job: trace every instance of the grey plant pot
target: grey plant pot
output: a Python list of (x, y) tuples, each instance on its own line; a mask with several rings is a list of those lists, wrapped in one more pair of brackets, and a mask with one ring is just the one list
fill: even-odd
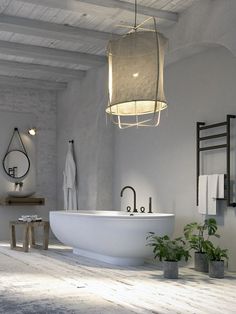
[(163, 264), (164, 278), (173, 279), (178, 279), (178, 262), (176, 261), (164, 261)]
[(224, 278), (224, 262), (223, 260), (221, 261), (209, 261), (209, 277), (214, 278)]
[(203, 253), (195, 252), (194, 259), (194, 268), (196, 271), (203, 272), (208, 272), (209, 270), (209, 265), (206, 253)]

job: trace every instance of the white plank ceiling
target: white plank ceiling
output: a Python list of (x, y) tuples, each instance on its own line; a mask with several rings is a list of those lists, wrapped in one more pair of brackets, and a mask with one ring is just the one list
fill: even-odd
[[(114, 36), (127, 32), (126, 28), (119, 27), (118, 25), (134, 25), (134, 0), (48, 0), (0, 0), (0, 85), (8, 76), (8, 82), (12, 77), (12, 82), (19, 84), (20, 78), (24, 78), (24, 85), (29, 80), (35, 80), (35, 85), (39, 84), (39, 88), (47, 88), (45, 82), (50, 81), (49, 87), (53, 90), (53, 82), (56, 89), (64, 88), (70, 80), (82, 78), (87, 69), (105, 64), (106, 60), (106, 48), (108, 40)], [(138, 22), (142, 22), (150, 16), (155, 16), (159, 29), (172, 26), (176, 23), (180, 14), (193, 4), (194, 0), (138, 0)]]

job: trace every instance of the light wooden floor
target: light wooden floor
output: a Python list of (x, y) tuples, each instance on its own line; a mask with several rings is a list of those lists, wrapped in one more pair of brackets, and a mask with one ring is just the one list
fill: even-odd
[(81, 313), (122, 314), (126, 313), (169, 314), (179, 313), (184, 314), (190, 313), (203, 314), (227, 314), (236, 313), (236, 273), (226, 273), (225, 279), (210, 279), (207, 274), (198, 273), (190, 268), (185, 267), (180, 269), (180, 278), (176, 280), (163, 279), (162, 272), (156, 265), (147, 265), (140, 267), (121, 268), (83, 258), (73, 255), (70, 249), (60, 245), (50, 245), (48, 251), (42, 251), (34, 249), (27, 253), (10, 250), (8, 244), (0, 243), (0, 313), (12, 314), (17, 313), (29, 314), (34, 313), (40, 314)]

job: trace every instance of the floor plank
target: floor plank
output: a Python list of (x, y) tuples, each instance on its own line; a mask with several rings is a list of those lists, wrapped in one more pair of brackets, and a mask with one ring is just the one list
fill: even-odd
[(152, 314), (189, 314), (236, 314), (236, 300), (235, 296), (236, 286), (236, 273), (226, 273), (225, 279), (212, 279), (206, 274), (199, 273), (188, 267), (180, 267), (180, 278), (176, 280), (168, 280), (163, 278), (162, 271), (158, 265), (148, 264), (138, 267), (120, 267), (73, 255), (71, 248), (58, 244), (50, 245), (48, 251), (32, 249), (27, 253), (11, 250), (9, 244), (0, 242), (0, 313), (13, 314), (47, 313), (52, 314), (68, 313), (121, 314), (131, 313)]

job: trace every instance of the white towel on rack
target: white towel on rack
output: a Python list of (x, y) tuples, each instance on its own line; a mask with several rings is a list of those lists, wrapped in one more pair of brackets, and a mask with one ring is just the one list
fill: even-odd
[(218, 194), (218, 188), (219, 176), (218, 174), (214, 174), (212, 175), (208, 175), (208, 215), (216, 215), (216, 209)]
[(198, 203), (199, 203), (198, 208), (198, 212), (202, 214), (206, 214), (207, 212), (207, 208), (208, 204), (207, 199), (208, 201), (208, 176), (206, 175), (200, 175), (198, 181), (198, 190), (199, 188), (198, 199), (199, 200)]
[(218, 198), (224, 198), (225, 194), (224, 196), (224, 176), (226, 175), (222, 174), (219, 174), (218, 177)]

